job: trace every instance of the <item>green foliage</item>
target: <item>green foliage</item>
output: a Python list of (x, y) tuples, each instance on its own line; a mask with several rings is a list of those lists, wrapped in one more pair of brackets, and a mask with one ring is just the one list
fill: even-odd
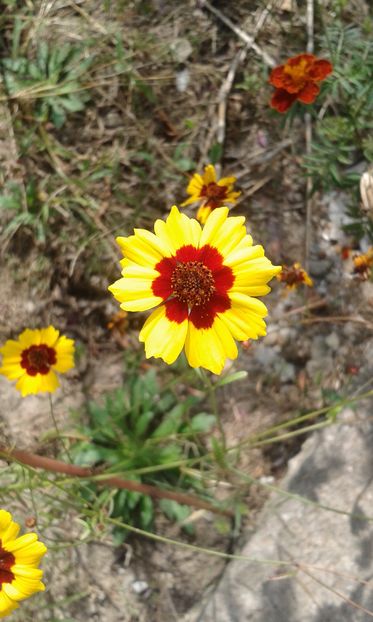
[[(66, 44), (52, 47), (45, 41), (41, 41), (38, 45), (35, 58), (31, 59), (16, 54), (14, 48), (12, 57), (2, 59), (1, 64), (6, 88), (9, 96), (21, 102), (32, 102), (37, 120), (42, 122), (51, 121), (57, 128), (61, 128), (65, 123), (67, 114), (82, 111), (90, 97), (89, 93), (82, 85), (82, 79), (92, 62), (92, 57), (84, 59), (82, 48)], [(14, 42), (13, 48), (18, 47)]]
[(4, 228), (3, 237), (11, 235), (21, 226), (29, 227), (34, 232), (36, 239), (40, 242), (44, 243), (46, 238), (46, 233), (49, 216), (49, 206), (47, 202), (41, 200), (41, 195), (38, 190), (35, 180), (32, 177), (26, 185), (24, 191), (21, 185), (15, 182), (11, 182), (4, 187), (3, 192), (0, 196), (0, 209), (10, 217), (8, 224)]
[(350, 215), (354, 222), (348, 225), (349, 231), (358, 237), (372, 233), (370, 224), (359, 209), (359, 186), (361, 166), (356, 171), (356, 165), (365, 161), (373, 162), (373, 142), (372, 138), (373, 122), (373, 42), (371, 36), (357, 26), (344, 26), (339, 22), (327, 28), (320, 41), (322, 50), (320, 56), (329, 58), (333, 65), (333, 74), (323, 87), (318, 102), (324, 105), (322, 119), (316, 117), (314, 125), (314, 136), (311, 155), (305, 158), (306, 172), (312, 177), (314, 189), (330, 190), (335, 189), (342, 189), (351, 195)]
[[(193, 447), (193, 456), (200, 455), (203, 448), (198, 435), (208, 432), (215, 423), (215, 417), (205, 413), (191, 414), (191, 410), (196, 408), (201, 398), (189, 396), (182, 400), (169, 389), (162, 389), (157, 380), (155, 373), (152, 369), (144, 375), (131, 375), (122, 388), (106, 396), (103, 405), (91, 402), (88, 406), (89, 423), (81, 431), (86, 439), (76, 444), (72, 450), (75, 462), (80, 465), (104, 467), (106, 472), (110, 471), (121, 474), (124, 478), (164, 487), (177, 487), (201, 489), (201, 483), (190, 476), (183, 475), (177, 464), (187, 457)], [(102, 491), (93, 484), (90, 488), (100, 507), (107, 505), (111, 516), (145, 529), (149, 529), (153, 521), (154, 513), (153, 503), (150, 497), (137, 493), (124, 490), (112, 491)], [(185, 510), (177, 504), (163, 504), (161, 506), (167, 515), (179, 520), (186, 518)], [(123, 537), (123, 530), (117, 532), (117, 537)]]

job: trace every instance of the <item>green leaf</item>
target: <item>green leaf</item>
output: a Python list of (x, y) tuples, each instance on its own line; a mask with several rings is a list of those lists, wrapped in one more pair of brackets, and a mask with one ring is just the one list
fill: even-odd
[(188, 427), (191, 430), (195, 433), (205, 433), (212, 429), (216, 423), (216, 417), (213, 415), (205, 413), (199, 413), (192, 418)]
[(223, 151), (222, 145), (218, 143), (214, 143), (208, 152), (208, 156), (210, 161), (214, 165), (220, 161), (222, 157)]
[(241, 380), (246, 379), (248, 375), (248, 371), (240, 371), (233, 373), (226, 376), (222, 378), (222, 379), (215, 383), (214, 387), (220, 387)]

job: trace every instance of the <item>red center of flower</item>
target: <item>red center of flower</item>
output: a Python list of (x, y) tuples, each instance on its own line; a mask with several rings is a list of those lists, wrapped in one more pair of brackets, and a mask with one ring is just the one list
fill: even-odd
[(176, 298), (182, 302), (187, 303), (189, 307), (202, 305), (209, 301), (215, 290), (215, 284), (213, 275), (210, 269), (200, 261), (189, 261), (184, 263), (179, 263), (174, 270), (171, 279), (171, 284), (173, 292)]
[(284, 267), (280, 275), (280, 280), (290, 286), (296, 285), (305, 281), (305, 275), (304, 270), (293, 267)]
[(212, 207), (216, 207), (220, 205), (226, 197), (227, 193), (227, 187), (219, 185), (215, 182), (211, 182), (207, 185), (204, 185), (201, 190), (200, 197), (206, 197), (206, 205), (210, 204)]
[(161, 297), (164, 301), (166, 309), (166, 317), (171, 321), (181, 323), (187, 319), (198, 328), (208, 328), (212, 326), (216, 315), (229, 309), (231, 305), (228, 293), (234, 282), (234, 276), (231, 268), (223, 264), (223, 257), (217, 249), (207, 244), (197, 249), (192, 245), (181, 246), (176, 252), (174, 257), (164, 258), (155, 266), (160, 275), (153, 281), (152, 288), (154, 295)]
[(45, 375), (48, 374), (51, 365), (55, 364), (57, 360), (56, 351), (52, 348), (44, 344), (39, 345), (33, 345), (22, 352), (21, 361), (21, 367), (26, 370), (28, 375), (34, 376), (38, 373)]
[(13, 554), (5, 550), (2, 546), (2, 543), (0, 539), (0, 588), (3, 583), (10, 583), (14, 580), (14, 575), (11, 569), (15, 563), (15, 558)]

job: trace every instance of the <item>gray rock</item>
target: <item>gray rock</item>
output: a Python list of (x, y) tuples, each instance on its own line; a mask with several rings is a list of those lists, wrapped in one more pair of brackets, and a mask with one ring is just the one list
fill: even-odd
[[(352, 411), (346, 412), (342, 423), (315, 433), (305, 442), (301, 451), (290, 463), (288, 473), (280, 487), (292, 496), (276, 493), (268, 501), (258, 521), (258, 529), (251, 536), (241, 554), (251, 559), (289, 561), (289, 566), (241, 561), (234, 561), (229, 564), (218, 587), (192, 622), (367, 622), (372, 619), (373, 601), (373, 524), (373, 456), (372, 452), (373, 428), (368, 412), (361, 409), (358, 425)], [(337, 509), (340, 513), (321, 508), (314, 503)], [(303, 502), (293, 495), (301, 495), (310, 501)]]

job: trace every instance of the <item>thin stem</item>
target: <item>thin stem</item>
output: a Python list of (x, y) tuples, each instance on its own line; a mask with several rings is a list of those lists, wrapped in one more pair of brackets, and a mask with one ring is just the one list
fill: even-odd
[(205, 388), (208, 394), (212, 411), (216, 418), (218, 428), (220, 433), (222, 445), (225, 453), (226, 447), (226, 437), (224, 428), (221, 419), (220, 413), (218, 410), (216, 396), (216, 388), (208, 376), (206, 372), (203, 368), (200, 368), (199, 371), (200, 378), (202, 378)]
[(61, 435), (57, 422), (54, 412), (52, 397), (50, 393), (48, 394), (49, 400), (51, 417), (55, 428), (56, 434), (58, 438), (61, 442), (66, 455), (69, 461), (72, 462), (72, 458), (69, 452), (69, 450), (62, 435)]

